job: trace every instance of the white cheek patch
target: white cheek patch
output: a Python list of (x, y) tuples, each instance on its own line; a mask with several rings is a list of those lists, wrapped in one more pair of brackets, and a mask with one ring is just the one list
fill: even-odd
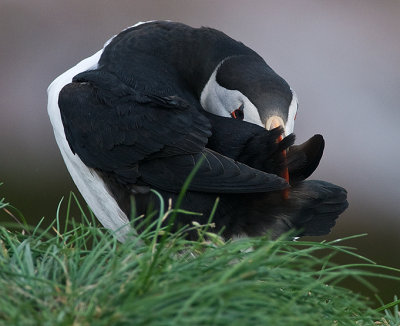
[(204, 110), (216, 115), (224, 117), (231, 117), (231, 113), (237, 109), (243, 104), (244, 120), (245, 121), (264, 127), (259, 115), (258, 110), (250, 100), (238, 90), (230, 90), (223, 87), (216, 82), (216, 75), (222, 61), (213, 72), (201, 93), (200, 102)]
[(244, 121), (252, 123), (260, 126), (264, 128), (266, 126), (262, 123), (258, 110), (252, 102), (245, 96), (241, 93), (243, 97), (244, 109)]
[(292, 92), (292, 100), (289, 107), (288, 117), (287, 122), (285, 128), (285, 136), (287, 136), (292, 133), (293, 133), (295, 120), (296, 115), (298, 106), (298, 99), (296, 94), (293, 89)]
[[(221, 64), (219, 64), (214, 71), (203, 89), (200, 98), (200, 102), (203, 108), (207, 111), (216, 115), (226, 117), (230, 117), (230, 112), (227, 108), (233, 105), (232, 96), (233, 91), (225, 89), (218, 84), (216, 80), (216, 74), (218, 69)], [(234, 106), (232, 106), (232, 111), (234, 110)], [(233, 96), (236, 98), (238, 96)]]

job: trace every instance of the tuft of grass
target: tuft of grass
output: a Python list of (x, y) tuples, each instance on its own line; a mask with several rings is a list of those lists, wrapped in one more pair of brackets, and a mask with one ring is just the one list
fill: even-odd
[[(374, 288), (364, 277), (392, 278), (400, 283), (400, 270), (378, 265), (355, 253), (342, 243), (349, 238), (328, 242), (291, 241), (284, 237), (273, 242), (265, 237), (224, 242), (219, 236), (208, 232), (212, 225), (201, 226), (195, 223), (191, 228), (199, 233), (199, 241), (189, 241), (184, 238), (185, 229), (172, 234), (159, 223), (160, 219), (174, 213), (170, 208), (161, 213), (158, 221), (139, 236), (126, 243), (119, 243), (114, 234), (97, 226), (93, 216), (85, 213), (72, 193), (64, 213), (60, 202), (55, 219), (49, 227), (19, 225), (20, 230), (0, 227), (0, 325), (242, 325), (400, 325), (400, 318), (397, 298), (391, 303), (374, 310), (367, 299), (338, 285), (341, 280), (350, 277), (368, 287)], [(359, 262), (349, 265), (337, 265), (331, 262), (331, 257), (340, 252), (353, 256)], [(76, 203), (83, 214), (80, 223), (70, 217), (70, 207)], [(4, 200), (0, 200), (0, 211), (9, 208)], [(322, 258), (317, 258), (315, 252), (325, 252)]]

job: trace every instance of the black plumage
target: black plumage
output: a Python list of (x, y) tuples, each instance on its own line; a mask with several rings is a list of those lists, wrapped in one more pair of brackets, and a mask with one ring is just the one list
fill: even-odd
[[(322, 136), (316, 135), (303, 145), (293, 146), (294, 136), (290, 135), (277, 142), (283, 128), (268, 130), (258, 125), (206, 112), (200, 103), (201, 93), (214, 70), (223, 61), (217, 80), (225, 89), (235, 89), (247, 95), (257, 107), (265, 107), (260, 116), (263, 122), (269, 115), (265, 102), (287, 111), (291, 101), (290, 88), (285, 81), (269, 68), (261, 57), (252, 50), (218, 31), (207, 28), (195, 29), (179, 23), (154, 22), (127, 29), (118, 35), (105, 47), (96, 67), (78, 74), (59, 93), (58, 103), (66, 138), (73, 153), (79, 156), (83, 163), (101, 176), (110, 192), (127, 215), (131, 212), (130, 197), (135, 196), (137, 214), (145, 213), (150, 204), (156, 211), (159, 206), (158, 199), (149, 189), (156, 189), (166, 201), (170, 198), (175, 202), (184, 181), (197, 163), (202, 160), (201, 166), (190, 184), (182, 205), (184, 209), (202, 213), (202, 216), (178, 215), (175, 225), (189, 224), (193, 219), (205, 224), (217, 196), (221, 198), (214, 220), (217, 232), (222, 228), (225, 238), (240, 234), (259, 235), (269, 232), (275, 237), (292, 228), (302, 229), (302, 235), (318, 235), (328, 233), (338, 215), (347, 207), (346, 192), (343, 188), (323, 181), (304, 181), (317, 167), (323, 153), (324, 143)], [(286, 167), (289, 171), (291, 186), (288, 200), (283, 198), (280, 191), (290, 186), (279, 174)], [(288, 149), (287, 158), (281, 153)]]

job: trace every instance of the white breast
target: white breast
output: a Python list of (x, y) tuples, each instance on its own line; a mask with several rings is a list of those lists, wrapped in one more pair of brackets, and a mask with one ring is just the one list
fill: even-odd
[(286, 136), (292, 133), (293, 133), (295, 120), (296, 115), (298, 107), (298, 99), (296, 94), (293, 89), (292, 92), (292, 100), (289, 107), (288, 117), (287, 122), (285, 128), (285, 134)]
[(55, 79), (48, 88), (48, 112), (54, 131), (56, 141), (68, 170), (73, 180), (87, 203), (103, 226), (108, 229), (115, 231), (117, 236), (120, 241), (126, 240), (128, 232), (133, 231), (129, 224), (129, 220), (125, 213), (121, 210), (102, 179), (94, 170), (87, 167), (78, 156), (72, 153), (66, 138), (58, 104), (58, 99), (61, 89), (67, 84), (71, 82), (73, 77), (77, 74), (84, 71), (96, 68), (98, 62), (103, 51), (102, 49), (90, 57), (82, 61)]

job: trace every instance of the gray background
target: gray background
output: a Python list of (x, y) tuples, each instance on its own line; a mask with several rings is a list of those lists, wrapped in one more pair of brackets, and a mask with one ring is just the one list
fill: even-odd
[[(108, 1), (0, 0), (0, 180), (5, 183), (0, 189), (0, 197), (5, 197), (21, 210), (32, 224), (44, 215), (47, 222), (53, 219), (59, 199), (71, 190), (76, 191), (63, 163), (54, 139), (46, 110), (46, 88), (53, 79), (79, 61), (97, 51), (108, 38), (136, 22), (157, 19), (176, 20), (197, 27), (204, 25), (219, 29), (257, 51), (297, 92), (300, 104), (295, 130), (299, 143), (316, 133), (322, 133), (326, 140), (326, 150), (320, 166), (312, 178), (326, 180), (344, 186), (349, 192), (350, 206), (327, 239), (339, 238), (354, 234), (369, 233), (367, 237), (348, 242), (361, 253), (379, 262), (400, 268), (400, 212), (399, 133), (400, 111), (400, 1), (363, 1), (183, 1)], [(400, 291), (388, 282), (380, 282), (381, 296), (388, 300)]]

